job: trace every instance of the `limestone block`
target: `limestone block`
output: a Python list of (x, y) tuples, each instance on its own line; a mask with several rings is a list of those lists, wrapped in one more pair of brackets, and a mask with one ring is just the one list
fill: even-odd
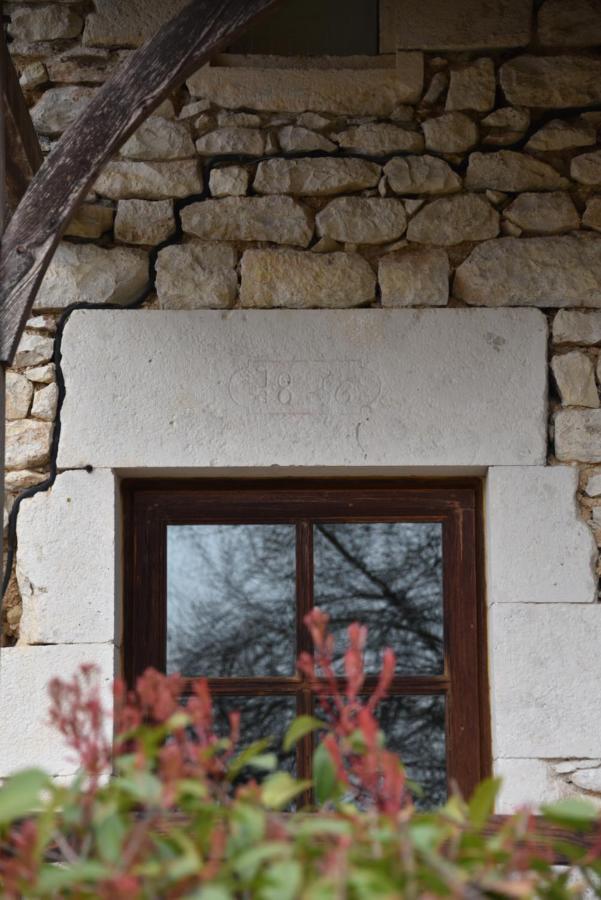
[(384, 256), (379, 262), (378, 277), (382, 295), (382, 305), (386, 307), (415, 306), (443, 306), (447, 304), (449, 295), (449, 261), (445, 251), (436, 249), (428, 249), (403, 252)]
[(218, 243), (194, 241), (186, 244), (169, 246), (160, 251), (157, 258), (156, 279), (156, 287), (160, 308), (168, 309), (230, 308), (237, 297), (238, 283), (236, 271), (237, 254), (233, 248), (227, 245)]
[(112, 228), (115, 214), (113, 208), (99, 204), (84, 203), (78, 209), (65, 230), (65, 235), (70, 236), (88, 238), (98, 238), (107, 231)]
[(326, 158), (277, 159), (267, 160), (259, 163), (254, 181), (254, 190), (261, 194), (283, 194), (320, 196), (357, 191), (377, 186), (381, 172), (381, 167), (374, 163), (358, 159)]
[(547, 757), (554, 758), (595, 756), (599, 749), (599, 709), (595, 692), (582, 690), (582, 684), (598, 684), (601, 677), (601, 655), (598, 651), (598, 635), (601, 624), (601, 607), (597, 604), (542, 604), (498, 603), (489, 610), (493, 713), (493, 755), (497, 757)]
[(400, 237), (406, 230), (407, 220), (404, 207), (400, 200), (390, 199), (351, 197), (341, 197), (331, 201), (315, 218), (318, 236), (329, 237), (340, 242), (348, 242), (360, 244), (377, 244), (391, 242)]
[(343, 308), (355, 306), (374, 300), (375, 290), (375, 276), (369, 263), (356, 253), (332, 253), (308, 254), (296, 251), (247, 250), (242, 257), (240, 299), (243, 307), (286, 307), (294, 309), (313, 308)]
[(453, 193), (461, 189), (461, 179), (445, 161), (433, 156), (426, 155), (421, 157), (413, 156), (391, 159), (384, 168), (387, 183), (394, 192), (402, 194), (444, 194)]
[(512, 192), (543, 190), (553, 190), (564, 187), (568, 184), (553, 167), (525, 154), (509, 150), (502, 150), (492, 153), (472, 153), (469, 158), (465, 183), (467, 188), (474, 190), (484, 190), (489, 189)]
[(601, 186), (601, 151), (594, 151), (577, 156), (571, 160), (570, 173), (571, 178), (580, 183), (592, 186)]
[(10, 13), (10, 22), (8, 28), (8, 32), (14, 40), (28, 43), (73, 38), (79, 34), (82, 28), (83, 20), (75, 11), (67, 6), (54, 4), (41, 4), (33, 8), (29, 6), (13, 8)]
[(209, 186), (211, 194), (215, 197), (232, 196), (245, 196), (248, 190), (249, 180), (249, 174), (248, 170), (240, 166), (227, 166), (212, 169), (209, 178)]
[(158, 160), (181, 159), (193, 157), (195, 152), (193, 143), (189, 128), (185, 122), (159, 116), (153, 115), (146, 119), (121, 147), (119, 152), (121, 157), (134, 160)]
[(478, 127), (468, 116), (460, 112), (449, 112), (432, 119), (426, 119), (422, 124), (427, 149), (437, 152), (450, 154), (464, 152), (474, 147), (478, 141)]
[(31, 383), (24, 375), (9, 370), (6, 372), (5, 391), (5, 415), (7, 420), (13, 420), (24, 419), (28, 414), (31, 404), (33, 393), (33, 387)]
[(601, 409), (561, 409), (554, 416), (555, 442), (555, 454), (560, 461), (601, 462)]
[[(60, 473), (51, 488), (24, 501), (19, 512), (18, 527), (17, 577), (23, 601), (20, 637), (26, 643), (72, 644), (112, 641), (115, 637), (115, 620), (114, 605), (116, 552), (115, 515), (115, 480), (112, 472), (97, 470), (91, 473), (82, 470)], [(73, 564), (65, 565), (67, 558)]]
[(593, 767), (588, 767), (575, 771), (570, 777), (570, 782), (575, 786), (589, 792), (597, 793), (601, 793), (601, 769)]
[(23, 470), (5, 473), (5, 487), (8, 492), (19, 492), (42, 482), (47, 478), (46, 474), (40, 472), (36, 472), (28, 470)]
[(6, 429), (5, 464), (7, 469), (21, 469), (42, 466), (49, 462), (52, 431), (51, 423), (26, 419), (15, 421), (8, 421)]
[(572, 0), (567, 4), (562, 0), (545, 0), (538, 13), (538, 36), (542, 46), (581, 47), (590, 47), (601, 43), (601, 3), (597, 0)]
[(570, 236), (519, 238), (508, 237), (486, 242), (474, 248), (468, 257), (456, 270), (453, 294), (469, 303), (491, 306), (514, 305), (529, 305), (545, 307), (601, 306), (601, 242), (595, 238), (587, 239)]
[(523, 132), (529, 127), (530, 121), (530, 111), (522, 107), (502, 107), (489, 114), (481, 120), (480, 124), (486, 128), (490, 128), (508, 130), (515, 132)]
[(543, 804), (549, 804), (573, 795), (577, 792), (562, 779), (555, 776), (552, 765), (546, 759), (506, 758), (494, 759), (494, 774), (503, 779), (495, 809), (496, 813), (509, 815), (527, 806), (536, 813)]
[[(546, 458), (546, 318), (537, 310), (389, 309), (333, 310), (198, 310), (190, 311), (134, 310), (80, 310), (70, 316), (63, 335), (62, 362), (66, 386), (58, 464), (62, 469), (84, 465), (115, 467), (343, 466), (435, 466), (542, 465)], [(290, 382), (291, 395), (279, 395), (282, 383)]]
[(55, 333), (56, 329), (57, 319), (53, 316), (44, 314), (42, 315), (35, 315), (26, 321), (26, 328), (29, 330), (49, 332)]
[(580, 217), (568, 192), (544, 192), (532, 193), (526, 192), (518, 196), (503, 212), (504, 217), (516, 225), (525, 233), (552, 234), (557, 234), (578, 229), (580, 224)]
[(238, 155), (261, 156), (265, 151), (265, 134), (259, 129), (236, 127), (225, 127), (205, 134), (196, 141), (196, 150), (201, 156)]
[(206, 200), (188, 205), (181, 212), (182, 227), (185, 232), (207, 240), (217, 240), (268, 241), (307, 247), (313, 235), (313, 213), (289, 197), (279, 196), (274, 197), (229, 197), (222, 199)]
[(531, 107), (556, 108), (591, 106), (601, 102), (601, 60), (584, 56), (553, 56), (545, 57), (525, 55), (513, 59), (503, 64), (500, 69), (500, 82), (506, 98), (511, 104)]
[(24, 373), (29, 380), (34, 384), (39, 383), (48, 384), (54, 381), (56, 376), (55, 367), (55, 363), (47, 363), (49, 364), (25, 369)]
[(56, 416), (58, 401), (58, 387), (56, 383), (52, 383), (36, 391), (31, 410), (32, 417), (45, 421), (53, 422)]
[(320, 150), (328, 152), (336, 149), (336, 145), (330, 140), (324, 136), (310, 129), (296, 125), (287, 125), (278, 130), (278, 138), (280, 146), (283, 151), (288, 153), (297, 152), (307, 152)]
[(488, 544), (487, 549), (487, 587), (489, 604), (515, 604), (594, 603), (596, 599), (596, 579), (594, 573), (596, 547), (590, 530), (580, 515), (577, 504), (578, 470), (569, 466), (547, 467), (501, 467), (491, 469), (488, 474), (486, 499)]
[(446, 110), (472, 110), (480, 112), (487, 112), (494, 107), (496, 87), (495, 70), (493, 60), (486, 58), (482, 58), (469, 65), (459, 69), (452, 69), (450, 75), (450, 83), (445, 106)]
[(499, 214), (486, 200), (476, 194), (460, 194), (433, 200), (425, 206), (410, 220), (407, 231), (407, 240), (419, 243), (448, 246), (468, 241), (477, 241), (495, 237), (499, 232)]
[(121, 199), (118, 203), (115, 221), (115, 239), (126, 243), (146, 245), (156, 245), (164, 241), (174, 233), (176, 228), (174, 213), (174, 205), (172, 200), (151, 201), (135, 199)]
[(58, 247), (45, 275), (35, 300), (34, 309), (60, 309), (79, 302), (127, 304), (133, 300), (146, 284), (148, 279), (148, 254), (138, 249), (121, 248), (105, 249), (91, 244), (74, 244), (63, 242)]
[(107, 164), (93, 187), (100, 195), (113, 199), (137, 198), (144, 199), (168, 199), (184, 197), (202, 192), (202, 179), (196, 160), (160, 161), (156, 162), (116, 160)]
[(36, 130), (40, 135), (56, 136), (60, 134), (73, 124), (95, 93), (95, 88), (76, 86), (53, 87), (45, 91), (31, 110), (31, 117)]
[(159, 0), (95, 0), (94, 6), (95, 11), (87, 15), (83, 38), (84, 45), (89, 46), (111, 47), (116, 46), (135, 47), (139, 46), (156, 33), (160, 27), (177, 14), (187, 5), (187, 0), (173, 0), (167, 5)]
[(351, 69), (339, 68), (310, 69), (292, 68), (260, 68), (205, 66), (188, 79), (187, 86), (193, 96), (206, 98), (218, 106), (235, 109), (241, 108), (277, 112), (302, 113), (307, 111), (349, 115), (389, 116), (399, 104), (416, 102), (421, 95), (423, 84), (423, 57), (420, 52), (398, 54), (396, 68)]
[(257, 129), (261, 127), (262, 121), (260, 116), (255, 113), (251, 113), (238, 111), (224, 110), (217, 111), (217, 123), (220, 128), (227, 127), (237, 127)]
[(600, 407), (599, 396), (595, 381), (593, 361), (587, 354), (577, 351), (572, 351), (565, 354), (553, 356), (551, 366), (559, 392), (562, 404), (566, 406), (580, 406), (594, 408)]
[(601, 231), (601, 196), (596, 196), (591, 198), (587, 202), (586, 209), (583, 215), (582, 221), (583, 225), (596, 231)]
[(181, 109), (178, 116), (180, 120), (192, 119), (209, 110), (211, 105), (209, 101), (203, 99), (185, 104)]
[(371, 123), (363, 125), (353, 126), (335, 134), (334, 137), (339, 146), (349, 151), (372, 156), (387, 155), (398, 152), (421, 152), (424, 148), (424, 139), (421, 133), (404, 128), (397, 125), (384, 123)]
[(588, 312), (569, 310), (560, 310), (555, 317), (553, 323), (553, 340), (554, 344), (575, 343), (591, 346), (601, 342), (601, 312)]
[[(99, 667), (102, 681), (106, 691), (105, 702), (110, 708), (110, 693), (114, 670), (114, 648), (108, 644), (89, 644), (65, 646), (19, 646), (3, 648), (0, 661), (1, 702), (0, 707), (0, 778), (28, 767), (40, 767), (55, 776), (75, 774), (75, 763), (59, 732), (48, 724), (49, 693), (48, 688), (50, 680), (55, 677), (70, 678), (82, 664), (94, 664)], [(69, 620), (73, 615), (73, 609), (69, 609)], [(85, 570), (80, 576), (85, 579)]]
[(554, 119), (547, 123), (532, 136), (526, 145), (527, 150), (544, 151), (559, 151), (594, 145), (596, 141), (596, 128), (582, 119), (575, 122), (570, 122), (559, 119)]
[(601, 493), (601, 472), (596, 472), (587, 479), (585, 490), (586, 494), (591, 497), (598, 497)]
[(24, 332), (20, 340), (14, 357), (14, 366), (21, 367), (35, 365), (48, 362), (52, 358), (54, 350), (54, 342), (52, 338), (40, 334)]
[(19, 83), (23, 91), (31, 90), (49, 80), (46, 66), (40, 61), (35, 61), (23, 67), (20, 74)]
[(449, 79), (448, 72), (440, 71), (442, 72), (435, 72), (432, 77), (428, 88), (421, 101), (424, 106), (434, 106), (441, 102), (448, 87)]
[(487, 48), (506, 48), (524, 46), (530, 41), (530, 27), (531, 5), (530, 0), (509, 0), (502, 4), (490, 3), (485, 0), (454, 0), (453, 4), (440, 0), (392, 0), (384, 5), (381, 33), (380, 52), (389, 52), (399, 48), (405, 49), (418, 48), (426, 50), (464, 50)]

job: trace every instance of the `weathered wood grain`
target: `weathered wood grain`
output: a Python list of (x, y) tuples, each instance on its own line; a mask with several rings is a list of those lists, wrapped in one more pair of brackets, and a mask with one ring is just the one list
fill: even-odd
[(142, 47), (132, 53), (114, 76), (104, 84), (74, 124), (66, 132), (34, 178), (6, 229), (0, 255), (0, 362), (10, 363), (39, 285), (61, 235), (80, 201), (91, 186), (104, 165), (123, 142), (159, 103), (213, 54), (279, 0), (195, 0)]
[(5, 167), (2, 182), (6, 189), (5, 202), (9, 214), (15, 210), (33, 177), (43, 162), (43, 155), (19, 82), (18, 77), (7, 48), (3, 31), (0, 31), (0, 64), (2, 68), (2, 89), (1, 93), (3, 130), (6, 152)]

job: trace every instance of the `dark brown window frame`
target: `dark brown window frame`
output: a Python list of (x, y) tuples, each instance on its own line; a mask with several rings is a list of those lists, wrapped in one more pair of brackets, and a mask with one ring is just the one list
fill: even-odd
[[(482, 552), (482, 491), (479, 479), (423, 481), (398, 479), (239, 479), (153, 480), (127, 479), (122, 482), (124, 521), (124, 587), (122, 669), (129, 685), (149, 666), (165, 670), (167, 616), (166, 612), (167, 578), (166, 539), (167, 525), (293, 523), (297, 530), (297, 614), (298, 650), (310, 650), (307, 633), (301, 621), (312, 600), (306, 585), (312, 584), (311, 519), (325, 519), (329, 522), (378, 521), (441, 521), (443, 529), (444, 631), (444, 675), (395, 676), (391, 694), (445, 694), (448, 783), (456, 783), (464, 795), (469, 795), (481, 779), (491, 774), (490, 732)], [(311, 686), (299, 676), (214, 679), (208, 679), (214, 695), (296, 695), (298, 711), (308, 711)], [(299, 748), (299, 774), (305, 775), (309, 764), (310, 746)], [(376, 676), (367, 679), (368, 690), (375, 682)]]

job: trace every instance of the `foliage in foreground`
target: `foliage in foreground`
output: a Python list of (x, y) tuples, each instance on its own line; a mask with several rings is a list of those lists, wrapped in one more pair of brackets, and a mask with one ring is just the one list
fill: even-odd
[[(395, 663), (392, 651), (385, 651), (378, 687), (370, 698), (363, 697), (365, 628), (351, 625), (345, 660), (346, 690), (338, 691), (332, 666), (333, 644), (325, 615), (316, 609), (307, 619), (316, 651), (299, 659), (299, 669), (315, 683), (322, 718), (300, 717), (287, 729), (285, 751), (307, 734), (314, 733), (313, 783), (299, 781), (278, 767), (268, 739), (239, 750), (240, 716), (231, 713), (229, 735), (215, 733), (212, 702), (205, 680), (198, 681), (183, 702), (184, 680), (148, 670), (130, 695), (119, 682), (116, 686), (115, 739), (109, 737), (97, 670), (86, 666), (70, 681), (55, 680), (51, 687), (51, 719), (76, 755), (80, 773), (69, 785), (56, 784), (41, 770), (26, 770), (14, 776), (0, 789), (0, 890), (4, 898), (187, 898), (191, 900), (228, 900), (239, 897), (263, 900), (334, 900), (372, 898), (561, 898), (583, 896), (585, 887), (601, 898), (601, 829), (595, 809), (583, 801), (566, 801), (546, 810), (546, 819), (572, 830), (589, 832), (588, 850), (570, 841), (555, 845), (535, 834), (535, 819), (525, 810), (495, 829), (489, 823), (498, 784), (494, 779), (483, 783), (468, 803), (455, 794), (443, 808), (431, 813), (417, 812), (401, 761), (387, 749), (374, 714), (393, 676)], [(572, 864), (560, 871), (551, 864), (559, 850)], [(305, 801), (310, 788), (315, 799), (310, 808)]]

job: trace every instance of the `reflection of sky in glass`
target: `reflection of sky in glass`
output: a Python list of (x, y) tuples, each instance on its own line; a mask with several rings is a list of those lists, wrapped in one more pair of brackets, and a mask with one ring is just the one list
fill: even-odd
[(295, 670), (295, 528), (289, 525), (194, 525), (168, 527), (167, 548), (167, 672), (180, 671), (187, 675), (235, 677), (247, 675), (292, 675)]
[(368, 626), (366, 665), (369, 672), (379, 671), (382, 649), (388, 646), (394, 649), (397, 659), (397, 671), (409, 674), (440, 674), (444, 667), (443, 642), (442, 528), (441, 523), (374, 523), (370, 524), (319, 524), (314, 527), (315, 603), (330, 614), (330, 622), (340, 654), (339, 668), (348, 624), (358, 621)]

